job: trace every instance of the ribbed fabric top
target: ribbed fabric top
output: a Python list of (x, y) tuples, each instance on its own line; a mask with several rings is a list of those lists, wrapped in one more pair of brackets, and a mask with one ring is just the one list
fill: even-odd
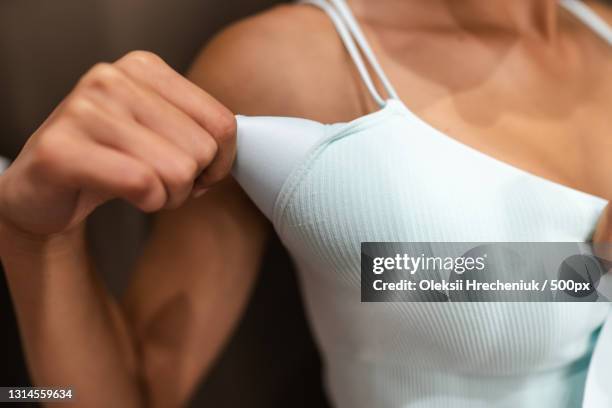
[[(443, 134), (408, 110), (383, 72), (349, 8), (342, 0), (305, 0), (322, 8), (330, 16), (373, 99), (382, 107), (379, 111), (347, 123), (326, 126), (292, 120), (267, 118), (251, 119), (241, 118), (237, 179), (264, 213), (272, 218), (274, 226), (298, 266), (309, 316), (325, 362), (326, 386), (336, 408), (572, 408), (580, 406), (585, 388), (585, 380), (598, 330), (610, 312), (609, 304), (597, 303), (360, 303), (360, 243), (364, 241), (529, 242), (581, 242), (589, 239), (607, 201), (534, 175), (486, 155)], [(563, 0), (561, 4), (605, 39), (612, 43), (612, 29), (578, 0)], [(258, 137), (267, 132), (282, 135), (291, 128), (314, 133), (297, 149), (279, 150), (278, 137)], [(374, 71), (388, 98), (380, 96), (369, 73)], [(612, 355), (599, 341), (600, 356)], [(597, 350), (594, 359), (604, 369), (611, 365), (597, 358)], [(269, 160), (276, 154), (286, 154), (283, 160)], [(603, 332), (612, 337), (609, 323)], [(594, 385), (603, 384), (600, 374)]]
[(411, 114), (400, 101), (389, 101), (383, 110), (338, 127), (318, 143), (288, 177), (276, 202), (273, 219), (277, 232), (297, 263), (311, 322), (324, 357), (328, 391), (337, 408), (538, 407), (565, 408), (580, 406), (594, 334), (609, 312), (609, 304), (590, 303), (360, 303), (360, 242), (365, 241), (442, 241), (483, 242), (528, 241), (579, 242), (589, 240), (606, 200), (560, 185), (491, 158), (444, 135)]

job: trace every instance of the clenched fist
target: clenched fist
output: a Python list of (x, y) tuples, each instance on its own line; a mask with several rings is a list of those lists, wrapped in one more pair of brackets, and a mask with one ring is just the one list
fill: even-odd
[(111, 64), (98, 64), (82, 77), (74, 89), (31, 137), (15, 161), (0, 178), (0, 220), (28, 233), (39, 235), (49, 235), (66, 231), (78, 225), (100, 204), (114, 198), (124, 199), (146, 212), (179, 207), (191, 195), (197, 195), (229, 173), (235, 154), (235, 120), (232, 113), (209, 95), (174, 71), (157, 56), (148, 52), (136, 51)]

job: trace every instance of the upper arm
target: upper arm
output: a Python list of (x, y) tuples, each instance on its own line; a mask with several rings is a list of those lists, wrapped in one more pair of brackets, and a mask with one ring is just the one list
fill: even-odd
[(330, 20), (319, 8), (307, 5), (280, 5), (269, 11), (239, 22), (227, 28), (203, 49), (190, 70), (189, 77), (234, 112), (245, 115), (292, 116), (327, 122), (347, 121), (362, 113), (363, 107), (360, 102), (362, 94), (361, 81), (356, 79), (357, 73), (352, 62), (344, 51), (344, 46)]
[[(147, 382), (156, 404), (173, 405), (187, 397), (221, 349), (242, 311), (254, 282), (270, 226), (233, 179), (229, 178), (199, 199), (191, 201), (178, 210), (163, 212), (157, 215), (151, 236), (127, 293), (125, 302), (129, 317), (141, 344)], [(227, 28), (204, 48), (190, 70), (189, 78), (234, 112), (249, 115), (301, 116), (324, 121), (336, 121), (355, 116), (355, 106), (338, 100), (356, 100), (350, 96), (352, 77), (339, 68), (345, 63), (340, 43), (329, 21), (319, 10), (304, 6), (279, 6), (269, 11), (242, 21)], [(330, 69), (320, 69), (327, 64)]]
[[(270, 229), (269, 224), (233, 179), (228, 178), (198, 199), (192, 199), (181, 208), (156, 214), (152, 231), (124, 299), (124, 306), (140, 348), (144, 373), (153, 406), (176, 406), (188, 398), (199, 379), (219, 353), (241, 314), (254, 283)], [(232, 111), (253, 114), (273, 113), (282, 114), (281, 109), (291, 109), (291, 103), (279, 103), (281, 92), (291, 92), (291, 82), (283, 78), (273, 59), (292, 58), (278, 50), (282, 45), (267, 42), (269, 18), (265, 16), (243, 22), (224, 31), (206, 47), (191, 69), (189, 78), (219, 100)], [(272, 90), (264, 92), (272, 84), (279, 94)]]
[(154, 221), (151, 235), (125, 297), (125, 306), (138, 346), (149, 395), (155, 400), (149, 406), (177, 406), (189, 396), (202, 374), (213, 362), (239, 318), (250, 293), (264, 248), (268, 231), (266, 222), (249, 201), (232, 183), (225, 181), (199, 199), (192, 200), (180, 209), (159, 213)]

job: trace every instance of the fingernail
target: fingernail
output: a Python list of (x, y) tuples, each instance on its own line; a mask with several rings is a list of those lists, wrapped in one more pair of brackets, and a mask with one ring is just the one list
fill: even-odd
[(208, 190), (208, 188), (200, 188), (198, 189), (194, 189), (192, 193), (192, 195), (194, 198), (198, 198), (205, 194)]

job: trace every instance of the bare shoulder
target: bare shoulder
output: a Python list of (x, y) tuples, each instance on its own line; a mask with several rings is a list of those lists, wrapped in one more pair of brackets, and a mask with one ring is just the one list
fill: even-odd
[(190, 78), (236, 113), (251, 115), (278, 115), (306, 117), (326, 122), (343, 120), (355, 116), (358, 107), (356, 95), (357, 91), (343, 47), (328, 17), (317, 8), (305, 5), (281, 5), (232, 24), (217, 35), (204, 48), (190, 70)]

